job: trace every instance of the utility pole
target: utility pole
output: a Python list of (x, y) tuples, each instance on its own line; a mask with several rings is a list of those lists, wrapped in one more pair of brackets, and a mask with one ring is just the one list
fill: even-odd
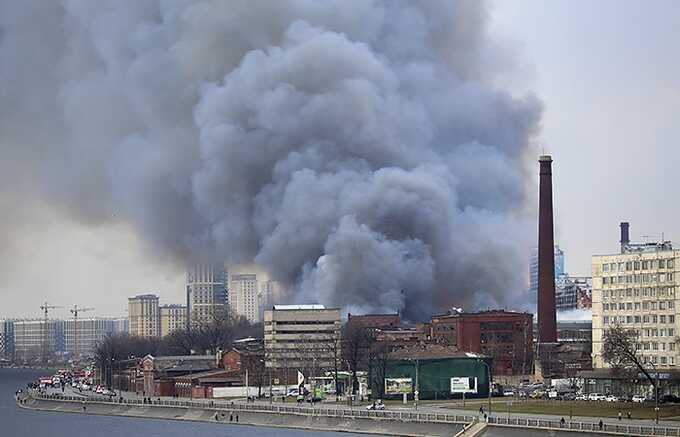
[(49, 350), (48, 325), (48, 313), (50, 309), (57, 309), (62, 307), (51, 305), (44, 301), (44, 304), (39, 307), (44, 313), (44, 317), (42, 329), (42, 359), (43, 363), (47, 364), (47, 357)]
[(78, 314), (81, 312), (93, 311), (95, 308), (79, 308), (77, 304), (69, 311), (74, 315), (74, 363), (79, 362), (80, 360), (79, 346), (78, 331)]

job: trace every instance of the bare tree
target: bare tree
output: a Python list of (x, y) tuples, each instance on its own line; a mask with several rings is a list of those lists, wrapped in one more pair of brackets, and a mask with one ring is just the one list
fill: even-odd
[(358, 324), (346, 323), (343, 328), (342, 343), (342, 355), (343, 359), (346, 363), (351, 374), (352, 388), (352, 394), (356, 394), (359, 389), (359, 382), (357, 376), (357, 372), (368, 367), (368, 361), (369, 351), (375, 342), (374, 330)]
[(373, 389), (377, 389), (377, 396), (373, 396), (380, 399), (384, 398), (385, 387), (384, 383), (388, 368), (389, 356), (391, 350), (390, 346), (386, 342), (374, 341), (368, 351), (369, 382), (373, 394)]
[(248, 372), (248, 384), (258, 387), (258, 398), (262, 396), (262, 388), (266, 383), (267, 371), (264, 362), (264, 355), (252, 352), (243, 351), (245, 352), (241, 352), (241, 362), (242, 370)]
[(655, 380), (646, 368), (642, 359), (637, 353), (637, 333), (633, 330), (628, 330), (618, 325), (604, 331), (602, 356), (605, 362), (609, 364), (614, 370), (634, 371), (636, 370), (642, 373), (655, 389), (655, 396), (658, 396), (658, 388)]

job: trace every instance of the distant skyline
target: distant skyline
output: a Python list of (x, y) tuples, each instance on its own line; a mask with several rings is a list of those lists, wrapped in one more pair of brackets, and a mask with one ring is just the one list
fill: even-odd
[[(673, 197), (676, 180), (676, 163), (680, 161), (680, 125), (676, 120), (680, 110), (680, 28), (680, 3), (669, 0), (647, 2), (626, 0), (534, 2), (530, 0), (494, 1), (491, 10), (491, 34), (502, 43), (507, 63), (516, 65), (507, 75), (496, 79), (499, 86), (522, 92), (531, 91), (543, 102), (542, 130), (538, 136), (539, 149), (553, 156), (555, 223), (555, 242), (565, 251), (566, 271), (575, 276), (590, 276), (591, 255), (617, 252), (619, 221), (631, 222), (631, 240), (638, 241), (645, 235), (664, 237), (680, 245), (680, 230), (676, 222), (680, 207)], [(66, 319), (73, 304), (97, 308), (91, 315), (107, 317), (126, 316), (127, 297), (149, 292), (159, 294), (162, 303), (184, 303), (184, 268), (169, 254), (152, 252), (129, 225), (115, 220), (103, 225), (47, 207), (37, 197), (22, 196), (22, 190), (36, 184), (34, 174), (14, 168), (11, 162), (0, 163), (0, 169), (12, 184), (0, 188), (0, 317), (41, 317), (40, 304), (45, 301), (65, 307), (51, 314)], [(535, 185), (538, 171), (537, 164), (532, 169)], [(526, 159), (535, 163), (537, 156)]]

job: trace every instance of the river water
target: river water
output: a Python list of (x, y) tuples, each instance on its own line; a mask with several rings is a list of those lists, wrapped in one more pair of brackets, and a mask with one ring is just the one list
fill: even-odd
[(26, 383), (44, 375), (46, 372), (24, 369), (0, 369), (0, 436), (5, 437), (114, 437), (118, 436), (141, 437), (185, 437), (189, 436), (212, 437), (293, 437), (297, 436), (306, 437), (366, 437), (364, 435), (328, 432), (318, 432), (247, 426), (217, 424), (117, 417), (33, 411), (20, 409), (15, 405), (14, 394), (17, 389), (25, 387)]

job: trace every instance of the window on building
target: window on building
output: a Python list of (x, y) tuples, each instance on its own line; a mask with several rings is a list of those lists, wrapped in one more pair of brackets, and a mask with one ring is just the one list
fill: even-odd
[(675, 343), (672, 342), (668, 344), (668, 347), (669, 351), (674, 351), (675, 349)]
[(657, 308), (657, 302), (650, 302), (650, 306), (651, 310), (656, 310)]
[(632, 268), (632, 262), (626, 262), (626, 271), (630, 271)]
[(674, 301), (670, 300), (667, 303), (668, 309), (673, 309), (674, 307)]
[(612, 263), (610, 264), (611, 268), (612, 271), (616, 271), (617, 265), (616, 263)]
[(651, 316), (652, 322), (650, 322), (654, 324), (658, 323), (657, 315), (653, 315)]
[(661, 364), (666, 364), (667, 362), (667, 360), (665, 356), (661, 356), (663, 357), (660, 357), (660, 360)]
[(644, 315), (643, 318), (643, 323), (649, 323), (650, 321), (650, 317), (648, 315)]
[(634, 323), (640, 323), (641, 319), (641, 317), (639, 316), (634, 316)]
[(648, 270), (649, 266), (649, 262), (647, 260), (643, 260), (645, 261), (642, 261), (642, 270)]
[(674, 264), (674, 260), (672, 259), (668, 259), (666, 264), (668, 269), (673, 268)]
[(674, 357), (670, 356), (672, 357), (668, 357), (668, 364), (670, 365), (674, 365)]
[(660, 315), (659, 317), (660, 323), (666, 323), (666, 316), (664, 315)]
[(608, 298), (609, 296), (609, 292), (608, 290), (604, 290), (603, 292), (603, 296), (604, 298)]
[(639, 302), (635, 302), (634, 304), (634, 308), (637, 312), (638, 311), (641, 309), (641, 303)]
[(665, 260), (661, 259), (658, 262), (658, 268), (661, 269), (665, 268), (665, 264), (666, 264)]
[(604, 263), (602, 266), (602, 270), (605, 272), (608, 272), (609, 270), (609, 265), (608, 263)]
[(619, 303), (619, 310), (625, 310), (625, 303)]
[(603, 318), (603, 322), (604, 324), (608, 324), (609, 322), (609, 318), (608, 316), (604, 316)]
[(609, 284), (609, 278), (607, 277), (603, 277), (602, 280), (603, 280), (603, 284)]
[(675, 315), (668, 315), (668, 323), (675, 323)]
[(646, 301), (642, 303), (642, 306), (643, 310), (648, 310), (649, 308), (649, 303), (650, 302)]
[(652, 350), (658, 350), (658, 342), (652, 342)]
[(665, 329), (660, 329), (659, 332), (659, 336), (661, 337), (665, 337), (666, 331)]
[(632, 310), (632, 304), (631, 302), (627, 302), (626, 305), (626, 309), (628, 310)]
[(644, 350), (650, 350), (650, 343), (648, 342), (644, 342), (643, 345)]
[(634, 261), (633, 264), (633, 269), (635, 270), (639, 270), (640, 268), (640, 262), (638, 261)]

